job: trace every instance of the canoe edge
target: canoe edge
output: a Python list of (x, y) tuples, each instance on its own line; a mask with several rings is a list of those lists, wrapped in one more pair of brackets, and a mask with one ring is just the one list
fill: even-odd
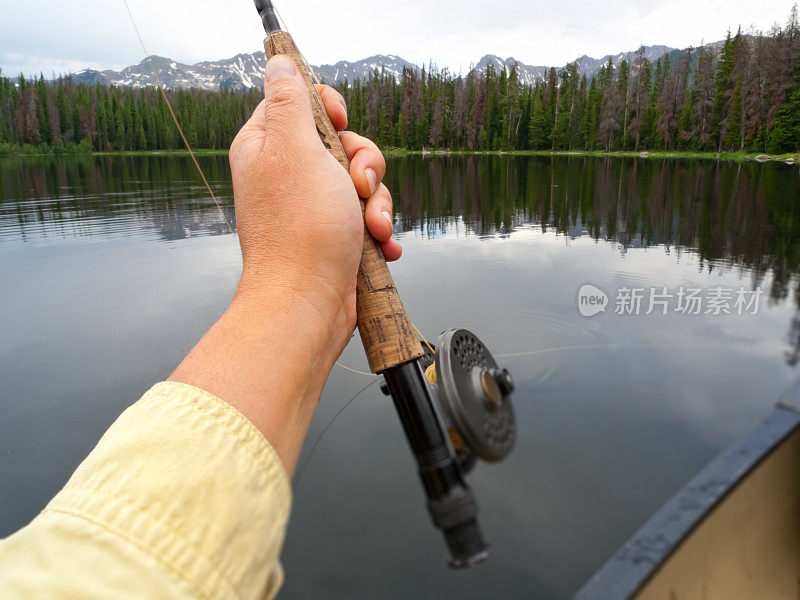
[(763, 421), (720, 454), (664, 505), (593, 575), (575, 595), (573, 600), (609, 600), (633, 598), (694, 529), (736, 486), (749, 473), (793, 432), (800, 426), (800, 380), (781, 396), (779, 403)]

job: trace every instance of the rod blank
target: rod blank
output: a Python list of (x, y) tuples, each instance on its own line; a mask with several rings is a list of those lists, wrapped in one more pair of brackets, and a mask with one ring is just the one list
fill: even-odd
[(264, 28), (267, 34), (270, 34), (277, 31), (281, 31), (281, 27), (273, 6), (271, 0), (254, 0), (255, 5), (261, 17)]

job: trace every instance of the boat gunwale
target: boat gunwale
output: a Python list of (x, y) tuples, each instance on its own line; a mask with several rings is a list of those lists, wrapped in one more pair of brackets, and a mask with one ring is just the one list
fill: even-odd
[(647, 520), (628, 540), (573, 596), (573, 600), (609, 600), (633, 598), (640, 592), (670, 557), (715, 508), (757, 467), (788, 438), (800, 428), (800, 379), (780, 399), (773, 411), (755, 427), (725, 449)]

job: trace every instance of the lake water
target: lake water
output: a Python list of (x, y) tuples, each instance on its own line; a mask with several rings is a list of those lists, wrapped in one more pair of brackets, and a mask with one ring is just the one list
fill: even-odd
[[(414, 323), (431, 339), (447, 328), (464, 327), (476, 333), (514, 374), (519, 441), (508, 461), (479, 467), (468, 477), (481, 507), (481, 523), (495, 553), (488, 562), (466, 573), (447, 569), (443, 541), (430, 524), (411, 456), (390, 400), (373, 384), (328, 429), (295, 485), (295, 504), (283, 556), (287, 579), (281, 598), (567, 598), (641, 523), (717, 453), (767, 415), (782, 390), (798, 375), (800, 236), (800, 169), (792, 166), (632, 159), (484, 157), (391, 158), (387, 180), (396, 202), (396, 234), (405, 247), (405, 257), (391, 269)], [(35, 517), (123, 409), (170, 372), (230, 301), (241, 265), (237, 246), (187, 158), (115, 158), (0, 160), (0, 535), (7, 535)], [(339, 410), (370, 378), (336, 367), (329, 378), (305, 451)], [(200, 159), (229, 219), (233, 213), (227, 158)], [(589, 283), (609, 295), (607, 310), (587, 319), (578, 312), (578, 290)], [(350, 368), (367, 369), (357, 335), (340, 360)], [(700, 315), (677, 310), (681, 292), (703, 299)], [(737, 300), (760, 288), (758, 310)], [(627, 299), (641, 295), (639, 315)]]

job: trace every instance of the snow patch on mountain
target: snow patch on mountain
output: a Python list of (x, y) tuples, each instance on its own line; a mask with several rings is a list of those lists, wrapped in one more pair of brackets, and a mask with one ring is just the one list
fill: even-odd
[[(185, 89), (192, 88), (213, 91), (221, 89), (231, 89), (238, 90), (263, 86), (263, 75), (266, 63), (264, 51), (249, 54), (244, 53), (225, 60), (200, 62), (193, 65), (184, 64), (165, 57), (151, 56), (121, 71), (85, 69), (72, 75), (74, 81), (95, 84), (126, 86), (140, 88), (154, 86), (160, 81), (167, 89)], [(320, 80), (330, 83), (368, 79), (376, 71), (400, 79), (405, 68), (420, 72), (420, 67), (396, 55), (377, 55), (353, 62), (340, 61), (332, 65), (313, 67)], [(485, 55), (474, 67), (475, 71), (485, 73), (489, 66), (496, 72), (505, 71), (509, 74), (515, 66), (520, 83), (530, 85), (545, 79), (550, 67), (528, 65), (510, 57), (505, 59), (494, 55)], [(623, 59), (632, 62), (636, 51), (629, 51), (597, 59), (583, 56), (575, 60), (580, 73), (590, 77), (594, 75), (611, 59), (614, 65), (619, 65)], [(665, 45), (645, 46), (645, 57), (653, 61), (674, 50)]]

